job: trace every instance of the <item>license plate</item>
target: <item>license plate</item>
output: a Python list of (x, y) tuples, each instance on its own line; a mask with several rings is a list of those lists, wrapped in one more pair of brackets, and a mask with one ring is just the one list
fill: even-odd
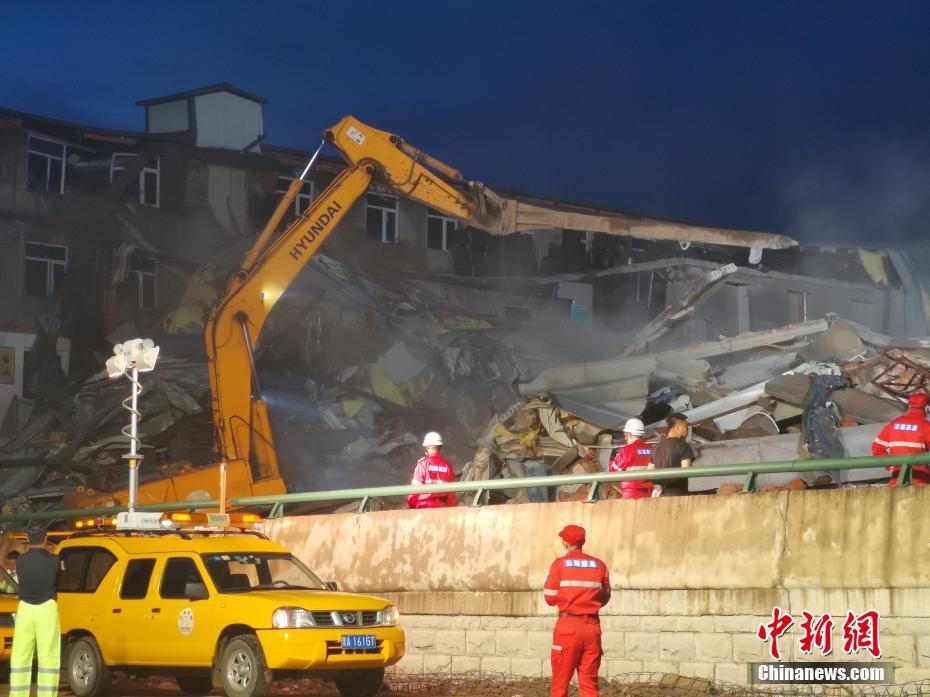
[(352, 634), (350, 635), (342, 635), (341, 640), (341, 645), (342, 649), (350, 650), (365, 649), (377, 649), (377, 641), (375, 635), (363, 634)]

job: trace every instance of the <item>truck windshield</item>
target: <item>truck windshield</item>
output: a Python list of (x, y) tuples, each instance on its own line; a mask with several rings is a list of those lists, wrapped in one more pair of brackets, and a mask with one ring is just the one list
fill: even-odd
[(325, 586), (308, 568), (290, 554), (262, 553), (214, 553), (201, 555), (205, 566), (218, 591), (222, 593), (236, 593), (257, 590), (324, 590)]

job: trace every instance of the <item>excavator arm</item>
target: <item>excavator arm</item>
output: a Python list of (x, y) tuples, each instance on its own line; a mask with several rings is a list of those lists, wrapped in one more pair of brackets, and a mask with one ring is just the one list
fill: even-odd
[(233, 471), (249, 464), (255, 494), (284, 491), (268, 416), (257, 375), (253, 351), (262, 328), (275, 303), (374, 180), (403, 195), (475, 227), (500, 229), (501, 210), (480, 185), (456, 186), (463, 179), (458, 172), (410, 146), (396, 136), (365, 125), (349, 116), (324, 133), (325, 139), (339, 149), (349, 165), (309, 207), (276, 238), (273, 234), (303, 183), (295, 180), (212, 312), (206, 331), (216, 437), (222, 456)]

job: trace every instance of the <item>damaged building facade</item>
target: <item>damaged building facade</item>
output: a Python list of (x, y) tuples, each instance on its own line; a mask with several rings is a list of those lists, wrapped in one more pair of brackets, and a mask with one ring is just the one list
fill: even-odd
[[(799, 247), (777, 250), (692, 243), (685, 224), (679, 241), (653, 241), (558, 227), (496, 238), (375, 186), (363, 197), (276, 308), (263, 334), (260, 367), (292, 490), (405, 481), (418, 432), (444, 428), (459, 463), (471, 458), (465, 477), (557, 473), (602, 460), (619, 420), (659, 403), (694, 410), (804, 365), (797, 342), (827, 331), (830, 312), (879, 337), (928, 335), (923, 279), (930, 269), (928, 250)], [(68, 386), (66, 375), (82, 380), (100, 369), (111, 343), (138, 335), (156, 337), (165, 355), (146, 403), (149, 445), (160, 453), (157, 462), (210, 463), (210, 404), (201, 333), (223, 285), (310, 154), (268, 144), (263, 121), (264, 99), (227, 84), (137, 102), (146, 115), (144, 131), (116, 131), (0, 109), (0, 242), (7, 251), (0, 262), (0, 457), (24, 461), (17, 488), (108, 488), (98, 471), (120, 468), (119, 390), (98, 376)], [(791, 326), (807, 327), (801, 334), (766, 341), (780, 348), (741, 355), (753, 368), (721, 353), (669, 359), (684, 347)], [(323, 156), (298, 194), (290, 219), (301, 214), (344, 167), (341, 161)], [(620, 211), (498, 189), (521, 201), (571, 214), (610, 216)], [(624, 367), (597, 380), (566, 378), (560, 368), (617, 360)], [(602, 453), (598, 458), (565, 444), (574, 440)], [(347, 475), (349, 462), (365, 462), (367, 470)], [(722, 433), (742, 426), (732, 420), (716, 427)]]

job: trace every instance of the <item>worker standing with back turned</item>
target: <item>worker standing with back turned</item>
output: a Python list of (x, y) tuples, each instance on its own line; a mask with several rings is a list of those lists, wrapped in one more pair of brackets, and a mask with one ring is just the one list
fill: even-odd
[(18, 557), (16, 570), (19, 584), (19, 604), (17, 609), (10, 665), (10, 697), (28, 697), (30, 692), (33, 657), (37, 653), (38, 662), (37, 697), (56, 697), (59, 683), (61, 642), (59, 609), (57, 603), (57, 589), (60, 566), (59, 557), (50, 553), (45, 547), (47, 534), (41, 529), (31, 529), (28, 534), (29, 550)]
[[(411, 482), (413, 486), (452, 482), (456, 481), (452, 466), (440, 453), (443, 443), (441, 435), (436, 432), (428, 432), (424, 438), (423, 445), (426, 449), (426, 455), (417, 462)], [(408, 507), (418, 509), (425, 508), (454, 507), (457, 502), (457, 495), (453, 492), (448, 493), (422, 494), (412, 494), (407, 497)]]
[(551, 654), (552, 670), (550, 697), (567, 697), (570, 682), (577, 669), (580, 697), (599, 697), (598, 676), (602, 653), (599, 611), (610, 600), (611, 590), (608, 571), (604, 562), (581, 551), (587, 537), (583, 527), (568, 524), (559, 534), (567, 554), (556, 559), (551, 566), (544, 585), (544, 597), (547, 604), (559, 607), (560, 613), (554, 630)]
[[(877, 435), (872, 445), (872, 455), (876, 457), (891, 455), (915, 455), (930, 451), (930, 423), (927, 418), (926, 411), (929, 400), (927, 393), (919, 392), (909, 395), (909, 411), (904, 415), (892, 421)], [(930, 485), (930, 465), (913, 465), (913, 485)], [(888, 486), (897, 486), (900, 466), (885, 467), (893, 474)]]
[[(610, 472), (643, 470), (644, 472), (652, 466), (653, 448), (644, 441), (645, 427), (642, 421), (636, 418), (631, 418), (625, 424), (623, 432), (626, 443), (611, 461), (609, 467)], [(652, 481), (642, 480), (628, 480), (620, 482), (620, 493), (622, 499), (651, 498), (654, 485)]]

